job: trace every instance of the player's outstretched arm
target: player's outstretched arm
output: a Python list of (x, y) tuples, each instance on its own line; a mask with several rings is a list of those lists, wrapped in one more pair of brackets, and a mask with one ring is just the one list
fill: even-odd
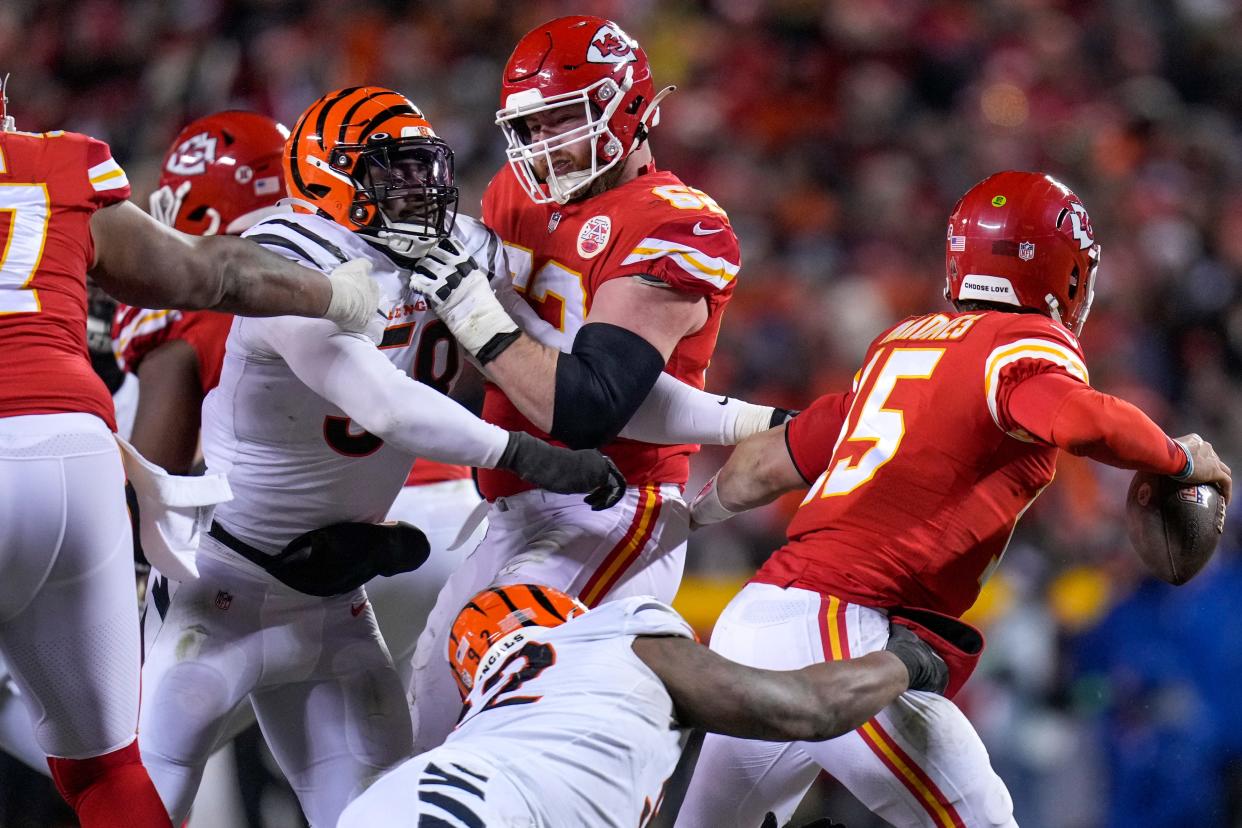
[(608, 281), (596, 292), (586, 324), (579, 330), (568, 351), (546, 345), (524, 333), (493, 292), (485, 272), (457, 241), (449, 238), (426, 255), (414, 269), (411, 286), (422, 292), (461, 344), (483, 366), (486, 373), (533, 424), (568, 445), (581, 448), (599, 446), (616, 437), (651, 390), (678, 341), (704, 323), (708, 313), (705, 299), (628, 277)]
[(692, 503), (691, 510), (692, 525), (701, 526), (723, 521), (737, 514), (771, 502), (787, 492), (806, 487), (807, 483), (795, 465), (786, 447), (786, 424), (753, 435), (740, 442), (723, 467), (703, 488)]
[(597, 451), (575, 451), (553, 446), (526, 434), (512, 433), (483, 421), (452, 399), (401, 372), (363, 335), (337, 331), (325, 321), (285, 317), (259, 322), (249, 322), (240, 335), (255, 337), (261, 346), (280, 355), (300, 381), (345, 412), (359, 427), (416, 455), (440, 462), (509, 470), (542, 488), (561, 493), (589, 493), (586, 501), (595, 509), (612, 507), (625, 492), (625, 481), (613, 463)]
[(123, 202), (96, 211), (90, 221), (96, 257), (91, 274), (110, 295), (128, 304), (149, 308), (211, 309), (249, 316), (291, 315), (326, 318), (350, 330), (363, 330), (374, 319), (378, 302), (378, 284), (369, 276), (370, 264), (360, 260), (346, 263), (327, 275), (304, 268), (247, 241), (227, 236), (195, 237), (164, 227), (131, 203)]
[(633, 650), (663, 682), (673, 700), (680, 725), (701, 728), (731, 736), (778, 741), (814, 741), (834, 738), (858, 727), (909, 689), (943, 689), (948, 669), (935, 673), (927, 667), (936, 660), (931, 648), (911, 634), (901, 639), (907, 653), (877, 652), (846, 661), (823, 663), (792, 671), (763, 670), (740, 665), (687, 638), (639, 636), (634, 640)]
[(1065, 374), (1049, 372), (1035, 375), (1017, 384), (1000, 402), (1000, 422), (1015, 424), (1032, 436), (1076, 455), (1087, 457), (1116, 467), (1172, 476), (1190, 483), (1210, 483), (1218, 486), (1227, 501), (1231, 493), (1231, 471), (1220, 459), (1210, 445), (1194, 434), (1175, 440), (1170, 437), (1138, 408), (1119, 398), (1103, 393)]
[[(650, 391), (637, 410), (620, 431), (618, 437), (665, 445), (688, 443), (716, 445), (735, 445), (750, 435), (782, 424), (793, 414), (789, 410), (752, 403), (695, 388), (661, 370)], [(508, 280), (499, 280), (495, 294), (505, 309), (525, 334), (547, 348), (565, 353), (572, 352), (572, 339), (537, 315), (532, 307), (519, 297)]]

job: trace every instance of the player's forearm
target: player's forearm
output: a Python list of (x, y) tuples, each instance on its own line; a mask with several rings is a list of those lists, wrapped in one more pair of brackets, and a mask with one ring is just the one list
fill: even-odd
[(1186, 456), (1180, 447), (1138, 408), (1123, 400), (1097, 391), (1091, 387), (1059, 374), (1044, 374), (1025, 380), (1011, 394), (1008, 407), (1009, 416), (1032, 435), (1078, 456), (1084, 456), (1116, 467), (1165, 474), (1179, 474), (1186, 466)]
[(775, 409), (700, 390), (662, 372), (646, 398), (620, 432), (621, 437), (657, 444), (695, 443), (717, 445), (734, 445), (749, 436), (771, 427)]
[(796, 671), (763, 670), (737, 664), (687, 639), (639, 637), (632, 646), (636, 654), (660, 677), (674, 702), (679, 723), (687, 727), (700, 727), (730, 736), (776, 741), (823, 740), (848, 732), (882, 709), (908, 687), (909, 673), (899, 658), (888, 652), (875, 653), (850, 661), (816, 665)]
[(91, 230), (97, 257), (91, 273), (111, 296), (133, 306), (152, 308), (215, 309), (254, 315), (282, 315), (323, 316), (329, 305), (332, 289), (329, 279), (322, 274), (301, 267), (250, 242), (227, 236), (194, 237), (160, 225), (132, 204), (124, 203), (98, 210), (91, 218)]
[(906, 667), (896, 655), (888, 652), (876, 652), (852, 660), (815, 664), (798, 671), (809, 685), (811, 709), (819, 714), (811, 719), (812, 733), (795, 737), (800, 740), (816, 741), (833, 738), (856, 729), (890, 704), (909, 687), (909, 674)]
[(294, 315), (317, 318), (326, 315), (332, 296), (332, 284), (323, 274), (303, 267), (263, 249), (252, 242), (228, 236), (203, 237), (194, 252), (202, 272), (204, 284), (215, 288), (204, 307), (214, 310), (254, 316)]
[(560, 352), (544, 345), (524, 334), (483, 368), (488, 379), (497, 385), (520, 412), (538, 428), (546, 433), (551, 432), (556, 388), (556, 366)]
[(785, 493), (804, 487), (805, 483), (789, 458), (785, 443), (786, 425), (754, 434), (740, 443), (722, 469), (717, 479), (722, 505), (734, 512), (745, 511), (771, 502)]

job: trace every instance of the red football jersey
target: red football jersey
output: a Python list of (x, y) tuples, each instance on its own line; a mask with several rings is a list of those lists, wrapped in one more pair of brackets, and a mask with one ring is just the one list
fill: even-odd
[[(492, 179), (483, 199), (483, 221), (503, 238), (515, 288), (545, 321), (572, 335), (583, 325), (598, 287), (611, 279), (642, 274), (653, 276), (672, 289), (706, 297), (710, 316), (702, 329), (680, 340), (664, 370), (684, 382), (702, 389), (705, 371), (715, 346), (723, 311), (732, 293), (741, 261), (737, 239), (724, 211), (709, 196), (682, 183), (674, 174), (662, 171), (649, 172), (592, 198), (568, 204), (533, 204), (507, 165)], [(603, 447), (632, 485), (658, 482), (684, 484), (688, 477), (689, 455), (698, 450), (696, 445), (660, 446), (620, 438)], [(509, 430), (519, 430), (549, 439), (517, 410), (498, 387), (488, 384), (485, 393), (483, 418)], [(489, 500), (531, 488), (530, 484), (507, 472), (479, 469), (480, 489)]]
[(123, 369), (136, 374), (143, 359), (156, 348), (169, 341), (185, 340), (195, 351), (201, 389), (204, 396), (218, 384), (228, 335), (233, 319), (231, 314), (211, 311), (151, 310), (120, 304), (116, 309), (112, 330), (113, 350)]
[(1024, 379), (1041, 372), (1062, 372), (1086, 384), (1088, 377), (1078, 341), (1061, 325), (1039, 315), (995, 312), (922, 315), (905, 321), (874, 340), (850, 392), (823, 396), (788, 425), (787, 440), (791, 458), (806, 479), (815, 481), (789, 526), (787, 544), (774, 553), (753, 579), (758, 582), (811, 589), (863, 605), (921, 607), (959, 616), (973, 604), (982, 585), (1000, 561), (1018, 518), (1053, 478), (1057, 448), (1037, 442), (1008, 416), (1009, 393)]
[(453, 480), (468, 479), (472, 476), (470, 467), (461, 465), (442, 463), (421, 458), (414, 461), (404, 486), (414, 486), (425, 485)]
[(33, 414), (79, 412), (96, 414), (115, 430), (113, 404), (105, 386), (92, 369), (86, 340), (87, 320), (86, 272), (95, 259), (89, 223), (94, 211), (127, 199), (131, 190), (122, 168), (113, 160), (106, 144), (86, 136), (63, 132), (44, 133), (0, 132), (0, 417)]

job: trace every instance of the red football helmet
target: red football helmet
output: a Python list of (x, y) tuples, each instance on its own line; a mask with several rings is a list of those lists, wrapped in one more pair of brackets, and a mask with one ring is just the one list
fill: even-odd
[(946, 246), (946, 296), (951, 302), (982, 301), (1034, 309), (1063, 324), (1077, 336), (1090, 313), (1100, 252), (1088, 214), (1078, 197), (1066, 186), (1049, 175), (1008, 170), (991, 176), (972, 187), (959, 201), (950, 216)]
[(254, 112), (224, 111), (193, 121), (178, 134), (163, 161), (159, 188), (150, 197), (150, 212), (158, 220), (183, 232), (196, 235), (239, 234), (268, 215), (281, 210), (274, 205), (286, 195), (280, 161), (289, 130), (271, 118)]
[[(623, 160), (646, 139), (649, 128), (658, 124), (660, 100), (674, 87), (655, 92), (648, 59), (636, 41), (608, 19), (591, 16), (560, 17), (534, 29), (520, 40), (505, 66), (501, 94), (501, 108), (495, 116), (508, 142), (506, 155), (519, 180), (535, 203), (564, 203)], [(585, 116), (585, 125), (534, 143), (524, 121), (528, 115), (566, 106)], [(580, 142), (593, 143), (590, 168), (557, 175), (553, 169), (550, 152)], [(536, 158), (544, 162), (547, 173), (542, 179), (533, 167)]]
[(451, 629), (448, 645), (448, 658), (462, 698), (466, 697), (475, 683), (503, 664), (509, 653), (532, 628), (553, 628), (588, 611), (587, 607), (566, 593), (548, 586), (522, 584), (490, 588), (474, 596), (459, 613)]

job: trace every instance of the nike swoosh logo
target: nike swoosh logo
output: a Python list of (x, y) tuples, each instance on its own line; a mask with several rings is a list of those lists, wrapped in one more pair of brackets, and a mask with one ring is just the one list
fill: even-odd
[(728, 404), (730, 400), (730, 397), (726, 396), (716, 401), (719, 405), (724, 406)]
[(713, 229), (706, 229), (701, 226), (701, 222), (696, 222), (692, 229), (692, 234), (699, 236), (703, 236), (715, 234), (723, 231), (724, 227), (720, 227)]
[(356, 606), (351, 604), (350, 609), (351, 615), (356, 618), (366, 607), (368, 603), (365, 599), (364, 601), (357, 605)]

